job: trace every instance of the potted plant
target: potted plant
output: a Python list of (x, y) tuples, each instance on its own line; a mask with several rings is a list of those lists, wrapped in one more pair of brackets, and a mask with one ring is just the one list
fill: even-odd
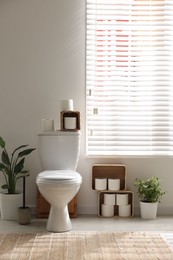
[(155, 219), (157, 215), (157, 213), (158, 203), (161, 201), (162, 197), (165, 193), (165, 191), (162, 191), (160, 184), (160, 179), (159, 181), (158, 177), (151, 177), (150, 179), (144, 180), (137, 178), (135, 181), (134, 185), (136, 186), (137, 190), (138, 197), (140, 198), (140, 204), (141, 218), (146, 219)]
[[(2, 219), (16, 219), (17, 217), (17, 209), (22, 203), (22, 193), (19, 193), (16, 188), (17, 183), (19, 179), (29, 176), (29, 172), (26, 170), (24, 170), (25, 157), (35, 150), (35, 148), (25, 148), (29, 145), (22, 145), (18, 147), (12, 152), (11, 156), (10, 157), (6, 149), (6, 145), (5, 142), (1, 136), (0, 138), (0, 146), (3, 150), (1, 156), (0, 170), (3, 174), (5, 181), (5, 185), (4, 183), (1, 187), (5, 192), (0, 194), (1, 216)], [(16, 200), (16, 205), (15, 203)]]

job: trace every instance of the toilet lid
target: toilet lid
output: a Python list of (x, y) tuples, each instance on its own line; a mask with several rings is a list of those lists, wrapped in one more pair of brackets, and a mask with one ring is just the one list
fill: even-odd
[(49, 182), (55, 183), (57, 181), (59, 183), (76, 183), (81, 182), (82, 179), (80, 174), (74, 171), (70, 170), (52, 170), (50, 171), (45, 171), (41, 173), (37, 176), (37, 182), (44, 182), (48, 183)]

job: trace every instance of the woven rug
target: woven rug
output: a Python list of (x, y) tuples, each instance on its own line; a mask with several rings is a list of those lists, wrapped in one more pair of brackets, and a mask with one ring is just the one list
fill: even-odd
[(173, 253), (169, 247), (159, 234), (143, 233), (142, 232), (122, 233), (89, 232), (78, 232), (56, 233), (49, 233), (32, 233), (0, 234), (0, 259), (3, 260), (25, 260), (29, 259), (30, 260), (39, 259), (44, 260), (48, 259), (53, 260), (102, 260), (123, 260), (141, 260), (139, 259), (148, 260), (173, 260)]

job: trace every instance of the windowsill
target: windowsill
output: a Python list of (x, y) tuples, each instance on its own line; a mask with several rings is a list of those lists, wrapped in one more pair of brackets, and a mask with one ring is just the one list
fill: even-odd
[(84, 158), (87, 159), (124, 159), (129, 158), (136, 159), (141, 158), (145, 159), (158, 158), (173, 158), (173, 155), (84, 155)]

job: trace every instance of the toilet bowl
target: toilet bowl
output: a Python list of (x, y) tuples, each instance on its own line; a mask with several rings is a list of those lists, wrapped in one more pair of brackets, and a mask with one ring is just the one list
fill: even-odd
[(79, 155), (80, 141), (80, 131), (70, 132), (56, 131), (54, 132), (43, 132), (39, 134), (39, 149), (40, 159), (43, 171), (37, 175), (36, 182), (38, 189), (44, 198), (48, 201), (51, 206), (47, 223), (47, 230), (53, 232), (64, 232), (68, 231), (72, 228), (68, 210), (68, 204), (73, 198), (77, 193), (80, 187), (82, 182), (82, 178), (80, 174), (76, 170)]
[(40, 173), (37, 177), (36, 181), (38, 188), (40, 192), (46, 200), (50, 203), (51, 207), (48, 219), (47, 226), (47, 230), (53, 232), (63, 232), (71, 230), (72, 226), (71, 227), (71, 222), (68, 211), (68, 204), (78, 191), (80, 187), (82, 180), (80, 174), (74, 171), (70, 170), (56, 170), (54, 171), (44, 171)]

